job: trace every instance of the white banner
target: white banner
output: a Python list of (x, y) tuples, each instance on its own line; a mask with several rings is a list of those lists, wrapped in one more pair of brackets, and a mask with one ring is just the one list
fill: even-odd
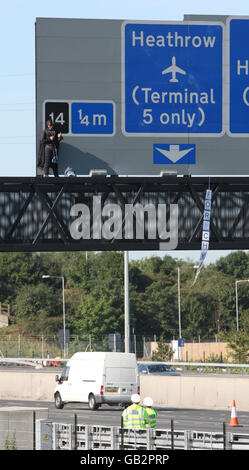
[(209, 248), (210, 230), (211, 207), (212, 194), (212, 190), (208, 189), (207, 188), (206, 192), (204, 208), (203, 219), (202, 239), (201, 250), (202, 250), (200, 256), (199, 264), (197, 269), (194, 281), (191, 287), (196, 283), (198, 277), (205, 259), (207, 252)]

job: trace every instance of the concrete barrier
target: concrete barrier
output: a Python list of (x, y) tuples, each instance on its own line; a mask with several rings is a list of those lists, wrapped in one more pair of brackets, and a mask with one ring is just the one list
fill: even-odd
[(0, 371), (0, 399), (23, 400), (48, 401), (53, 401), (53, 392), (56, 383), (55, 376), (61, 372), (60, 371), (56, 372), (21, 371)]
[(248, 388), (249, 378), (245, 377), (231, 376), (222, 377), (206, 376), (171, 376), (167, 377), (153, 376), (155, 377), (141, 376), (141, 393), (142, 397), (147, 395), (152, 397), (156, 406), (174, 408), (178, 408), (218, 410), (231, 410), (233, 400), (235, 400), (237, 409), (241, 411), (249, 411)]
[[(206, 375), (194, 376), (169, 376), (165, 377), (159, 376), (141, 376), (141, 397), (151, 396), (156, 406), (172, 408), (188, 408), (216, 410), (226, 410), (231, 409), (233, 400), (235, 400), (237, 410), (242, 411), (249, 411), (248, 386), (249, 382), (249, 378), (238, 376), (210, 376)], [(32, 400), (44, 402), (49, 401), (53, 401), (53, 392), (56, 384), (55, 377), (60, 371), (43, 372), (35, 371), (0, 371), (0, 400)]]

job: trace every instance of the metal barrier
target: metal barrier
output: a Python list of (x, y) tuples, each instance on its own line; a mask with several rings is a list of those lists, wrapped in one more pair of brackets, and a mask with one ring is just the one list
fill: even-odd
[[(249, 364), (240, 363), (227, 363), (195, 362), (179, 362), (165, 361), (164, 363), (170, 366), (179, 367), (184, 370), (186, 370), (189, 368), (197, 368), (199, 372), (205, 372), (205, 369), (209, 369), (224, 370), (229, 373), (236, 370), (240, 371), (244, 374), (249, 374)], [(20, 364), (30, 366), (38, 366), (36, 365), (45, 366), (49, 363), (61, 366), (62, 364), (68, 362), (70, 358), (60, 358), (62, 359), (54, 358), (44, 358), (38, 357), (34, 358), (30, 357), (4, 357), (0, 349), (0, 365), (13, 364)]]
[(170, 429), (149, 429), (143, 430), (131, 429), (127, 429), (115, 426), (89, 425), (54, 423), (48, 420), (36, 420), (36, 450), (48, 449), (55, 450), (149, 450), (245, 450), (249, 450), (249, 435), (238, 433), (227, 433), (224, 424), (222, 433), (183, 430), (177, 431), (172, 428)]

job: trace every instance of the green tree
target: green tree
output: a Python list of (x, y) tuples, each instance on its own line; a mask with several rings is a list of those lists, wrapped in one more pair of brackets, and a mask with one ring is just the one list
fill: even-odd
[(182, 334), (185, 339), (195, 339), (199, 337), (199, 335), (203, 339), (207, 339), (214, 334), (213, 313), (215, 306), (215, 301), (210, 293), (206, 292), (196, 292), (192, 295), (188, 294), (184, 299), (182, 303), (181, 315), (182, 317)]
[(155, 323), (155, 319), (147, 305), (147, 298), (145, 292), (139, 292), (135, 291), (131, 285), (130, 292), (130, 322), (131, 330), (135, 329), (134, 330), (135, 334), (139, 335), (143, 335), (150, 336), (156, 332), (157, 328)]
[(248, 256), (245, 252), (241, 251), (236, 251), (238, 252), (233, 252), (227, 256), (219, 259), (216, 263), (216, 269), (221, 272), (232, 277), (234, 279), (244, 279), (249, 277), (249, 260)]
[(35, 286), (25, 286), (19, 289), (18, 295), (15, 297), (14, 310), (16, 318), (16, 322), (22, 329), (24, 333), (33, 335), (58, 333), (58, 329), (62, 328), (62, 307), (61, 288), (60, 290), (60, 294), (51, 286), (41, 283)]
[(17, 294), (18, 290), (24, 285), (35, 285), (41, 280), (42, 270), (39, 256), (37, 254), (27, 253), (0, 253), (0, 301), (9, 303), (13, 301), (13, 297)]
[[(66, 320), (72, 334), (93, 334), (122, 333), (124, 329), (124, 252), (66, 252), (62, 253), (0, 253), (0, 301), (13, 304), (11, 322), (16, 322), (24, 332), (38, 334), (55, 331), (62, 326), (62, 298), (61, 279), (52, 279), (42, 280), (42, 275), (63, 276), (66, 281)], [(235, 293), (235, 279), (249, 279), (249, 256), (243, 252), (234, 252), (216, 263), (202, 268), (199, 278), (192, 289), (191, 285), (194, 278), (193, 262), (176, 261), (168, 254), (163, 258), (156, 256), (138, 261), (132, 261), (129, 266), (130, 308), (130, 324), (136, 335), (157, 336), (163, 335), (168, 339), (178, 335), (178, 299), (177, 266), (181, 265), (181, 293), (181, 309), (182, 335), (188, 340), (199, 336), (203, 339), (234, 330), (236, 318)], [(249, 307), (248, 284), (239, 284), (239, 324), (244, 333), (249, 335)]]
[(222, 337), (227, 341), (228, 344), (228, 348), (232, 350), (232, 356), (234, 361), (238, 363), (246, 363), (248, 362), (249, 352), (249, 336), (245, 331), (241, 330), (240, 331), (225, 333), (227, 334)]
[(151, 318), (152, 325), (151, 334), (155, 334), (159, 335), (163, 334), (167, 337), (171, 337), (177, 333), (178, 325), (177, 293), (177, 291), (170, 281), (166, 278), (162, 276), (161, 278), (153, 282), (145, 291), (145, 303), (146, 315)]
[(86, 336), (90, 334), (96, 338), (100, 338), (110, 333), (117, 333), (123, 330), (124, 314), (123, 289), (120, 283), (109, 280), (104, 283), (98, 285), (93, 288), (90, 295), (89, 294), (82, 298), (79, 306), (72, 322), (72, 326), (78, 335)]

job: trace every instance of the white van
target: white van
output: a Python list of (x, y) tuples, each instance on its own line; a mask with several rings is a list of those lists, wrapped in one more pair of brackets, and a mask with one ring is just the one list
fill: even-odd
[(75, 402), (88, 403), (90, 410), (95, 410), (104, 403), (111, 405), (125, 405), (131, 403), (131, 395), (134, 393), (139, 393), (139, 377), (137, 367), (137, 363), (135, 354), (129, 353), (105, 352), (78, 352), (73, 355), (62, 372), (61, 376), (56, 376), (57, 384), (54, 393), (55, 404), (56, 408), (63, 408), (65, 403)]

